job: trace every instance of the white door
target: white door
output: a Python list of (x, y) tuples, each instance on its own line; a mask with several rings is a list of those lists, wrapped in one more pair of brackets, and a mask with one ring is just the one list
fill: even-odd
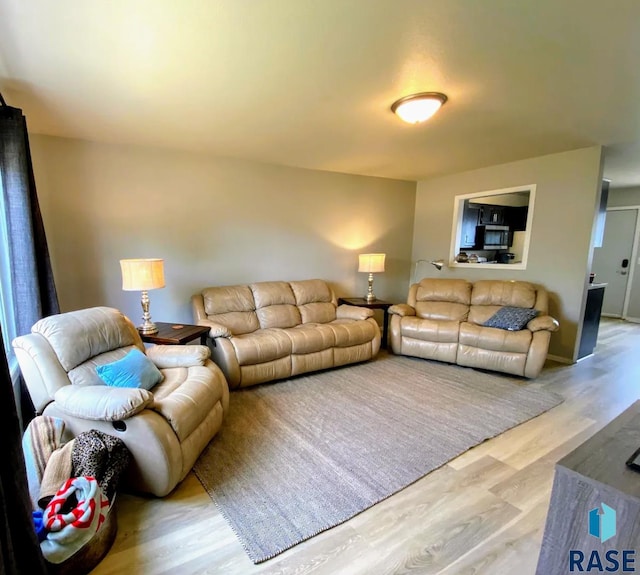
[(604, 240), (601, 248), (595, 248), (592, 270), (596, 274), (595, 283), (608, 283), (605, 292), (602, 313), (610, 316), (623, 317), (625, 298), (631, 265), (632, 252), (636, 226), (637, 210), (630, 209), (628, 210), (607, 210), (605, 224)]

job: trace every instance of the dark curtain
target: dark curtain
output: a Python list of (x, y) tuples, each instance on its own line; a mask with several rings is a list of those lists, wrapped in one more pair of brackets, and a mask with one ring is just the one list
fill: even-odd
[[(32, 325), (42, 317), (59, 312), (58, 304), (43, 223), (37, 198), (25, 118), (20, 109), (7, 106), (0, 93), (0, 174), (5, 211), (0, 217), (6, 217), (9, 239), (9, 259), (11, 274), (12, 300), (18, 335), (28, 333)], [(12, 383), (5, 354), (0, 351), (0, 430), (2, 463), (0, 467), (0, 564), (3, 574), (47, 573), (32, 523), (31, 511), (21, 439), (22, 434), (17, 413)], [(4, 350), (0, 328), (0, 350)]]
[(29, 333), (31, 327), (38, 319), (59, 312), (59, 308), (45, 233), (37, 196), (28, 138), (26, 120), (20, 109), (7, 106), (0, 94), (0, 174), (7, 213), (14, 307), (17, 336)]
[[(2, 439), (2, 465), (0, 465), (0, 516), (1, 520), (0, 537), (0, 565), (2, 574), (45, 574), (46, 570), (31, 518), (31, 504), (28, 492), (24, 458), (21, 445), (21, 435), (5, 353), (0, 352), (0, 432)], [(0, 349), (3, 349), (2, 332), (0, 328)]]
[[(13, 301), (16, 335), (27, 334), (35, 322), (41, 318), (59, 312), (59, 308), (44, 227), (37, 197), (28, 137), (26, 121), (21, 109), (7, 106), (0, 93), (0, 174), (6, 212), (4, 216), (7, 220)], [(22, 380), (20, 386), (20, 399), (22, 422), (25, 427), (34, 415), (33, 405)]]

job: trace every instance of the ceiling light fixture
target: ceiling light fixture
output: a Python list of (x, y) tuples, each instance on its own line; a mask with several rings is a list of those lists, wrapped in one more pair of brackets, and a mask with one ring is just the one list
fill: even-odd
[(391, 110), (401, 118), (404, 122), (416, 124), (425, 121), (435, 114), (439, 109), (448, 99), (445, 94), (436, 92), (424, 92), (403, 97), (392, 104)]

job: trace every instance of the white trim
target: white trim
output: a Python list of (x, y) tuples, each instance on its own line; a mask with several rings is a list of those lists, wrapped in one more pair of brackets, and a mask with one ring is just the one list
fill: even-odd
[(522, 270), (526, 269), (526, 264), (524, 261), (520, 263), (514, 264), (508, 264), (480, 263), (482, 264), (474, 263), (459, 263), (454, 260), (449, 263), (447, 267), (475, 268), (474, 269), (482, 268), (501, 269)]
[(640, 323), (640, 318), (638, 318), (626, 317), (625, 320), (632, 323)]
[(634, 208), (626, 208), (635, 210), (636, 214), (635, 230), (630, 261), (629, 264), (629, 271), (625, 294), (624, 299), (622, 315), (623, 318), (627, 318), (629, 303), (634, 277), (634, 271), (636, 267), (638, 247), (638, 243), (640, 238), (640, 207)]
[(632, 205), (630, 206), (622, 206), (608, 207), (607, 206), (606, 211), (617, 211), (631, 209), (636, 209), (640, 210), (640, 205)]
[[(506, 188), (469, 193), (455, 196), (454, 201), (453, 223), (448, 267), (462, 267), (488, 269), (501, 269), (522, 270), (526, 269), (529, 251), (536, 190), (537, 184), (527, 184), (525, 185)], [(463, 211), (460, 207), (464, 205), (465, 200), (479, 197), (508, 194), (515, 192), (523, 192), (529, 190), (529, 200), (526, 227), (526, 232), (523, 247), (522, 261), (516, 264), (499, 264), (489, 263), (477, 264), (459, 263), (455, 261), (455, 256), (460, 252), (460, 232), (463, 216)]]
[(628, 319), (627, 315), (632, 287), (634, 278), (634, 271), (636, 266), (638, 255), (638, 246), (640, 242), (640, 205), (634, 205), (632, 206), (618, 206), (605, 209), (607, 212), (635, 211), (636, 215), (634, 235), (632, 242), (632, 248), (629, 265), (629, 269), (623, 302), (622, 314), (601, 313), (601, 316), (606, 317)]
[(601, 316), (607, 317), (620, 318), (636, 323), (640, 322), (637, 318), (629, 318), (627, 315), (630, 297), (638, 255), (638, 248), (640, 241), (640, 205), (631, 205), (627, 206), (623, 206), (607, 207), (606, 211), (619, 211), (632, 210), (636, 211), (636, 220), (634, 236), (630, 261), (630, 268), (624, 297), (622, 315), (601, 313)]

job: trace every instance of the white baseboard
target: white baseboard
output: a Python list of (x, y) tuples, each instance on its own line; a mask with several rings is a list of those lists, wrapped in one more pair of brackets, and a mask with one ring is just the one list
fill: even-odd
[(624, 318), (620, 315), (619, 314), (615, 314), (601, 313), (601, 317), (605, 317), (617, 319), (622, 319), (626, 321), (628, 321), (632, 323), (640, 323), (640, 318), (628, 317), (624, 317)]
[(560, 363), (570, 365), (574, 363), (572, 360), (567, 358), (550, 354), (549, 355), (548, 353), (547, 358), (557, 362)]

